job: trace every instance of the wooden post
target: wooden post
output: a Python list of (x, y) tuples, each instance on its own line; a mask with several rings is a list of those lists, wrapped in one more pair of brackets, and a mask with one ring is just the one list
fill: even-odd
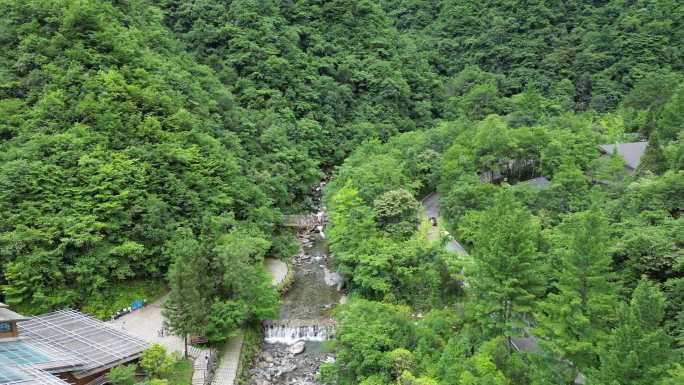
[(186, 332), (184, 339), (184, 356), (187, 360), (188, 356), (188, 335)]

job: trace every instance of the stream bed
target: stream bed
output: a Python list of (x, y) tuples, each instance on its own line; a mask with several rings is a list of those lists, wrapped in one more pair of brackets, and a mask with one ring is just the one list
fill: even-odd
[(342, 277), (331, 271), (328, 244), (322, 228), (319, 232), (309, 232), (300, 234), (299, 239), (302, 245), (301, 253), (292, 257), (290, 262), (295, 271), (295, 280), (291, 288), (283, 295), (280, 315), (280, 319), (264, 322), (264, 336), (261, 352), (250, 372), (251, 376), (250, 385), (318, 385), (315, 379), (319, 366), (324, 362), (334, 361), (334, 355), (325, 348), (325, 341), (334, 335), (334, 325), (331, 319), (331, 314), (334, 306), (344, 301)]

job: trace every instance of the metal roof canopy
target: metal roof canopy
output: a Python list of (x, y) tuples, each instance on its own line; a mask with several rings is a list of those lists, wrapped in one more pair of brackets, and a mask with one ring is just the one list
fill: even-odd
[(0, 343), (0, 360), (5, 359), (16, 364), (33, 364), (51, 361), (51, 358), (39, 350), (34, 348), (19, 340), (16, 341), (13, 341)]
[(0, 384), (11, 383), (17, 381), (22, 381), (26, 379), (26, 374), (19, 370), (15, 368), (11, 368), (7, 366), (0, 363)]
[(49, 373), (33, 367), (30, 365), (23, 365), (20, 367), (16, 367), (10, 366), (0, 363), (0, 384), (5, 385), (70, 385), (58, 377), (57, 377)]
[(76, 311), (70, 310), (62, 310), (34, 317), (19, 325), (20, 334), (30, 342), (35, 341), (49, 345), (71, 353), (84, 363), (78, 371), (73, 373), (78, 379), (129, 361), (139, 357), (140, 353), (149, 346), (146, 342), (96, 319)]
[[(52, 373), (56, 373), (75, 370), (82, 367), (83, 361), (71, 353), (57, 348), (41, 341), (24, 339), (18, 336), (18, 338), (4, 339), (0, 341), (0, 363), (12, 365), (18, 365), (29, 364), (35, 368), (48, 371)], [(22, 362), (14, 358), (27, 355), (35, 359), (30, 362)]]

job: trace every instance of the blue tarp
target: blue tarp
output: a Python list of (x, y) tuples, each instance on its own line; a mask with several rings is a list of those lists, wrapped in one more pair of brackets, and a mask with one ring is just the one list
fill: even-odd
[(137, 300), (131, 303), (131, 309), (134, 310), (141, 308), (144, 304), (145, 303), (144, 300)]

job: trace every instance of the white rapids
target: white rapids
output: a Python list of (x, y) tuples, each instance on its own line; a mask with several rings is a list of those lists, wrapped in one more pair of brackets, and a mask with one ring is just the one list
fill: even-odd
[(265, 343), (277, 343), (291, 345), (301, 341), (325, 341), (334, 335), (334, 325), (329, 321), (305, 320), (288, 320), (284, 321), (266, 321), (263, 325)]

